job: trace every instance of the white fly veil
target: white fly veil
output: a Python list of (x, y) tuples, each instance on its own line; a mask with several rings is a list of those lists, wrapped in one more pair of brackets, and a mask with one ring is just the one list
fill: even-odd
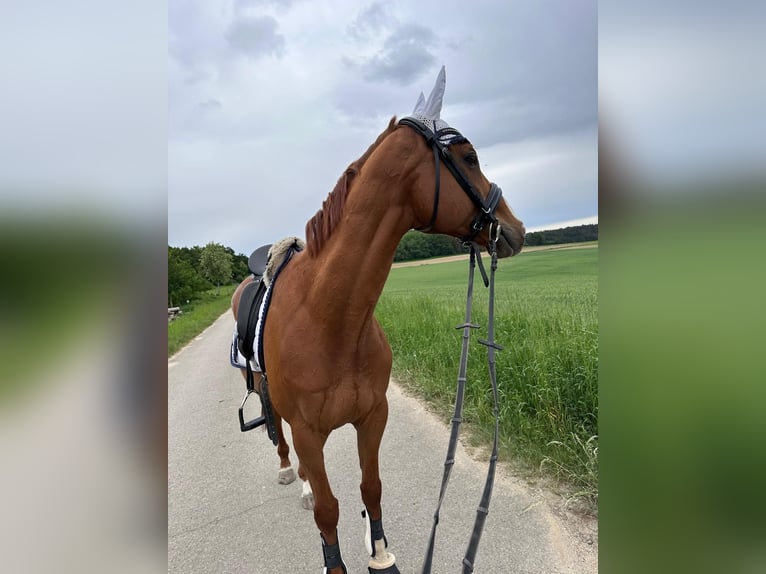
[(434, 133), (445, 128), (450, 127), (440, 116), (446, 84), (446, 73), (445, 66), (442, 67), (437, 76), (435, 84), (427, 100), (422, 91), (417, 100), (414, 110), (410, 116), (424, 124)]

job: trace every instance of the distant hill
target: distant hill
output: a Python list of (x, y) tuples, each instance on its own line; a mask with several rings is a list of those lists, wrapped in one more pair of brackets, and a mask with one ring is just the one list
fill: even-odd
[(526, 233), (525, 245), (531, 246), (573, 243), (598, 240), (598, 224), (587, 224), (585, 225), (561, 228), (553, 230), (548, 230)]

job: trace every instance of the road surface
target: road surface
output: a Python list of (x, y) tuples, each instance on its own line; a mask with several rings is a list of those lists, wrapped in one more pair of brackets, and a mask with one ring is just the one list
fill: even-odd
[[(228, 349), (234, 324), (229, 312), (168, 361), (168, 572), (178, 573), (320, 574), (323, 567), (320, 538), (311, 513), (300, 507), (301, 480), (285, 486), (277, 483), (278, 455), (262, 430), (240, 433), (237, 412), (245, 387), (240, 373), (228, 364)], [(597, 528), (594, 520), (583, 519), (562, 510), (560, 501), (499, 468), (489, 513), (474, 567), (477, 573), (593, 574), (597, 572)], [(383, 522), (389, 545), (403, 574), (420, 573), (438, 493), (449, 435), (447, 426), (394, 384), (389, 388), (390, 416), (381, 447), (381, 476), (383, 487)], [(473, 459), (460, 444), (438, 527), (434, 574), (459, 573), (486, 475), (486, 457)], [(354, 429), (348, 425), (332, 433), (324, 450), (329, 478), (341, 509), (338, 530), (342, 553), (350, 574), (367, 574), (367, 556), (363, 543), (364, 526), (359, 488), (360, 475)], [(298, 463), (290, 447), (293, 465)]]

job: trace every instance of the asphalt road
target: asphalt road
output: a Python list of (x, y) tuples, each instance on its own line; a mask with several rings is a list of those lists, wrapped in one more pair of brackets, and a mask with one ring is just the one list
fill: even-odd
[[(228, 362), (228, 348), (234, 323), (229, 312), (168, 361), (168, 571), (176, 573), (251, 573), (255, 574), (320, 573), (323, 565), (320, 538), (311, 513), (300, 505), (301, 480), (285, 486), (277, 483), (278, 455), (262, 430), (240, 433), (236, 412), (244, 392), (243, 378)], [(595, 522), (564, 512), (556, 498), (499, 469), (488, 517), (475, 564), (476, 573), (596, 574), (597, 570), (597, 534)], [(383, 522), (389, 544), (402, 574), (420, 573), (439, 489), (449, 434), (447, 426), (393, 384), (389, 387), (390, 416), (381, 449), (381, 478), (383, 485)], [(434, 574), (459, 573), (485, 479), (486, 459), (474, 460), (460, 444), (438, 527)], [(339, 535), (342, 554), (351, 574), (366, 574), (368, 557), (363, 542), (364, 526), (359, 486), (360, 477), (354, 429), (348, 425), (332, 433), (324, 450), (329, 478), (340, 506)], [(297, 460), (291, 451), (292, 462), (297, 467)]]

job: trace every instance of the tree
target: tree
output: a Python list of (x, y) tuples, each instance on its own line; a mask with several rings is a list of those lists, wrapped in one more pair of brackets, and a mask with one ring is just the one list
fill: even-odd
[(457, 254), (464, 252), (460, 241), (452, 237), (438, 234), (433, 235), (411, 230), (404, 235), (399, 244), (395, 254), (394, 261), (406, 261), (416, 259), (423, 259), (431, 257), (445, 256)]
[(229, 281), (232, 275), (232, 257), (220, 243), (209, 242), (202, 251), (200, 259), (200, 267), (203, 275), (216, 285), (216, 295), (219, 295), (221, 283)]
[(226, 252), (229, 253), (232, 258), (232, 277), (234, 282), (238, 283), (244, 280), (250, 273), (248, 266), (249, 257), (243, 254), (235, 254), (234, 250), (229, 247), (225, 247)]
[(168, 246), (168, 306), (182, 306), (186, 301), (197, 298), (199, 294), (210, 288), (210, 284), (198, 271), (199, 254), (203, 250), (199, 247), (191, 248), (178, 248)]

